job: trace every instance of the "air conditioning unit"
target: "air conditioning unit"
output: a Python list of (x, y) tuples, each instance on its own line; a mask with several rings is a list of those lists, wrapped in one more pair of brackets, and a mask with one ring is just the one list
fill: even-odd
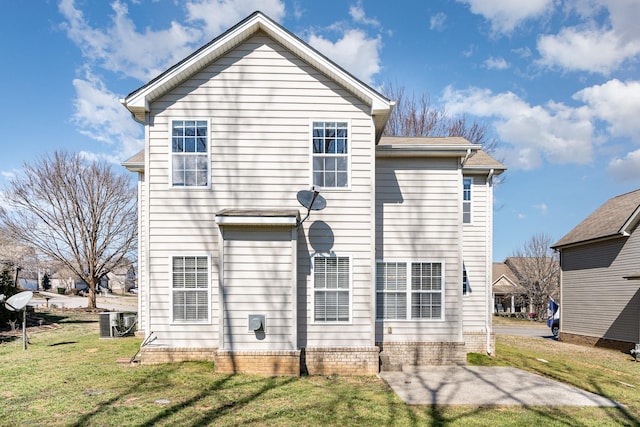
[(137, 317), (135, 313), (117, 312), (107, 312), (99, 314), (99, 322), (100, 338), (114, 338), (126, 336), (134, 334), (137, 321)]

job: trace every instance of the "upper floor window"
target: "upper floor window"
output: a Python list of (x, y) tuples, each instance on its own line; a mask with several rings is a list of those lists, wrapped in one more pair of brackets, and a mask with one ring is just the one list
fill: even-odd
[(319, 322), (346, 322), (350, 320), (350, 289), (351, 285), (350, 270), (350, 258), (342, 256), (323, 256), (317, 255), (313, 258), (314, 314), (314, 321)]
[(348, 122), (330, 122), (314, 121), (312, 125), (312, 163), (313, 185), (328, 188), (347, 188), (349, 185), (349, 129)]
[(463, 181), (463, 223), (467, 224), (471, 223), (472, 213), (472, 207), (471, 202), (472, 194), (471, 190), (472, 186), (472, 178), (464, 178)]
[(207, 187), (209, 183), (210, 172), (209, 171), (209, 144), (208, 140), (209, 128), (207, 120), (171, 120), (171, 185), (177, 187)]

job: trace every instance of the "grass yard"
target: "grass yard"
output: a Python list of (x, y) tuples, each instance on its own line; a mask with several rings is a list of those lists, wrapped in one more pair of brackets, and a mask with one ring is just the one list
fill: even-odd
[(30, 333), (31, 344), (25, 352), (19, 339), (0, 344), (0, 425), (95, 426), (147, 426), (253, 425), (276, 426), (322, 425), (357, 426), (366, 425), (449, 426), (524, 425), (567, 426), (640, 425), (640, 364), (634, 364), (629, 356), (617, 352), (575, 346), (548, 340), (517, 337), (498, 337), (498, 358), (475, 355), (471, 359), (474, 364), (498, 364), (518, 367), (570, 383), (626, 404), (625, 408), (514, 407), (483, 407), (407, 406), (377, 377), (333, 377), (267, 378), (255, 376), (215, 374), (211, 363), (181, 363), (151, 366), (141, 366), (115, 363), (116, 359), (133, 356), (141, 342), (140, 338), (98, 339), (98, 314), (37, 313), (59, 327)]

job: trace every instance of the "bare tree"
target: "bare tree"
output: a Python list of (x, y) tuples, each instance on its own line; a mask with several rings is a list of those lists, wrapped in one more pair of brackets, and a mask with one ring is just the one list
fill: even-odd
[(482, 145), (484, 150), (489, 153), (495, 151), (497, 140), (489, 138), (486, 125), (481, 124), (476, 121), (469, 122), (465, 116), (450, 116), (444, 109), (432, 106), (429, 95), (423, 94), (418, 96), (414, 93), (407, 94), (404, 87), (393, 84), (389, 82), (383, 88), (384, 95), (396, 103), (383, 133), (389, 136), (421, 136), (425, 137), (434, 136), (440, 137), (445, 136), (456, 136), (463, 137), (475, 144)]
[(0, 222), (9, 236), (26, 245), (30, 245), (47, 258), (61, 262), (89, 285), (88, 308), (96, 308), (96, 286), (108, 272), (124, 263), (135, 247), (137, 235), (136, 193), (127, 176), (115, 174), (107, 163), (85, 162), (80, 155), (56, 151), (52, 156), (44, 156), (33, 164), (25, 163), (22, 175), (9, 182), (4, 191), (5, 206), (0, 209)]
[(559, 299), (560, 268), (557, 256), (550, 246), (553, 242), (551, 238), (544, 234), (535, 234), (524, 245), (505, 261), (510, 268), (518, 277), (520, 284), (526, 293), (527, 298), (538, 318), (545, 318), (549, 298)]

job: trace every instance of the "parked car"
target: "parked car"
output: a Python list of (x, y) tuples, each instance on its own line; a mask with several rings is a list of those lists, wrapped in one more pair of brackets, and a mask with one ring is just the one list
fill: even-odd
[(551, 329), (553, 336), (557, 338), (559, 333), (560, 313), (559, 306), (552, 298), (549, 303), (549, 317), (547, 321), (548, 325)]

